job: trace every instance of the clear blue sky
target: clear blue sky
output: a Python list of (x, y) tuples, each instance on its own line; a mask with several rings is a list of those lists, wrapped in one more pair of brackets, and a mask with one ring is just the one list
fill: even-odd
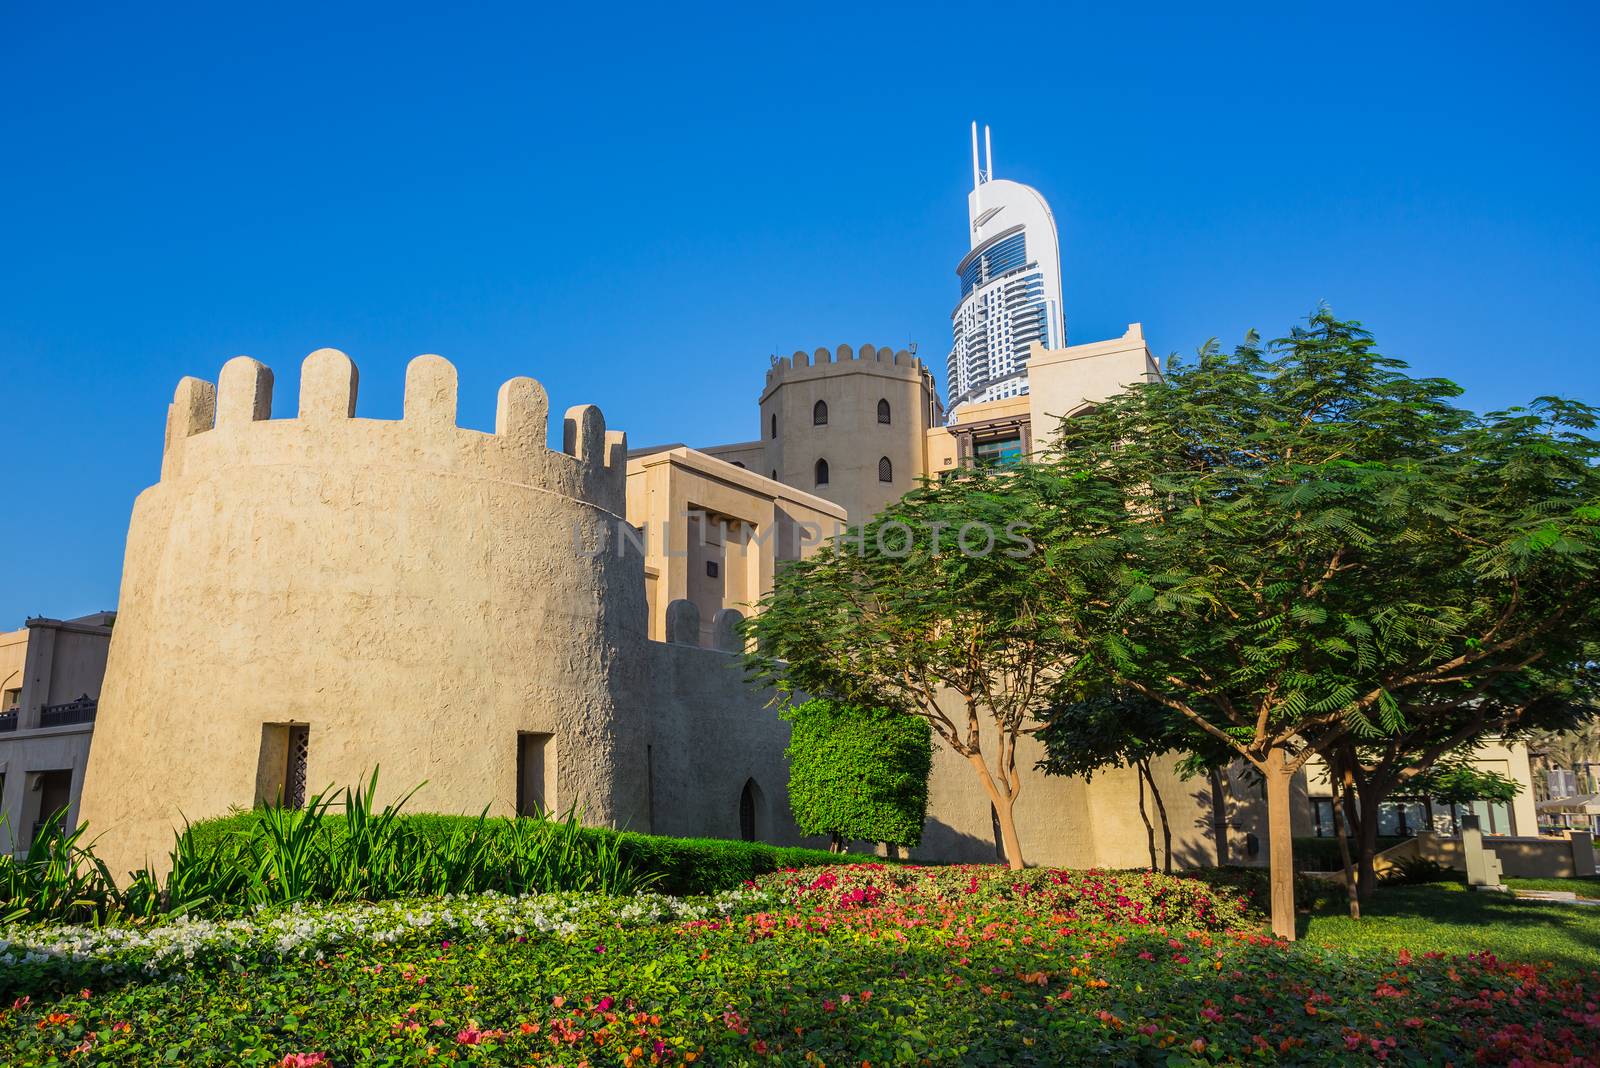
[(1356, 13), (1257, 11), (1109, 14), (1110, 5), (806, 6), (775, 15), (776, 5), (386, 5), (8, 4), (0, 13), (0, 397), (6, 429), (0, 555), (0, 629), (30, 614), (71, 615), (114, 606), (132, 498), (157, 477), (165, 405), (180, 375), (211, 377), (229, 356), (249, 353), (278, 373), (277, 415), (292, 414), (300, 358), (324, 344), (347, 350), (362, 369), (360, 415), (397, 417), (405, 361), (437, 351), (460, 367), (463, 425), (490, 428), (498, 383), (525, 372), (545, 382), (555, 410), (592, 401), (636, 443), (741, 441), (756, 435), (756, 397), (771, 351), (915, 340), (942, 369), (965, 234), (969, 120), (993, 125), (997, 174), (1036, 185), (1052, 204), (1062, 236), (1069, 341), (1096, 341), (1140, 320), (1157, 352), (1190, 351), (1212, 334), (1230, 342), (1252, 325), (1275, 337), (1320, 299), (1374, 329), (1385, 350), (1463, 384), (1474, 407), (1502, 407), (1548, 391), (1600, 402), (1591, 337), (1600, 307), (1600, 102), (1594, 5), (1384, 5)]

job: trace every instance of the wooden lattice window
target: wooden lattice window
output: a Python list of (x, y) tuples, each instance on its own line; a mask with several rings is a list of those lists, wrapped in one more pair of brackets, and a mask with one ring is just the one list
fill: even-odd
[(289, 729), (287, 770), (284, 803), (286, 807), (298, 809), (305, 806), (307, 794), (309, 744), (309, 725), (291, 725)]

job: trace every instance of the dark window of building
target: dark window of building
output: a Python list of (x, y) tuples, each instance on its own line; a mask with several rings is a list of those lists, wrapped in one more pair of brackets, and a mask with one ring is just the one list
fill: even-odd
[(746, 468), (746, 465), (742, 462), (738, 461), (734, 461), (734, 466), (738, 467), (742, 469)]
[(706, 575), (710, 578), (715, 578), (719, 577), (719, 570), (717, 561), (708, 561), (706, 563)]
[(547, 772), (551, 750), (552, 735), (548, 733), (520, 732), (517, 737), (516, 798), (516, 811), (519, 816), (536, 816), (549, 811), (553, 800), (549, 794)]
[(773, 469), (770, 476), (772, 480), (777, 481), (778, 477), (777, 470)]
[(67, 822), (67, 811), (71, 803), (72, 769), (61, 769), (37, 772), (34, 787), (40, 796), (37, 818), (32, 829), (32, 840), (37, 840), (53, 818), (59, 820), (59, 831), (64, 835), (73, 829)]
[(815, 465), (815, 485), (820, 486), (829, 484), (829, 467), (828, 462), (824, 459), (818, 459)]
[(756, 841), (758, 837), (757, 814), (758, 788), (752, 779), (748, 779), (741, 792), (739, 804), (740, 839), (747, 841)]
[(770, 437), (774, 439), (777, 437), (777, 418), (774, 412), (770, 417), (769, 425), (770, 429)]
[(877, 421), (881, 424), (891, 424), (891, 409), (889, 403), (886, 399), (880, 399), (877, 403)]
[(813, 424), (817, 426), (828, 425), (828, 408), (825, 401), (820, 400), (815, 403), (813, 410)]
[(878, 477), (881, 482), (893, 482), (893, 469), (891, 460), (887, 457), (881, 457), (878, 463)]

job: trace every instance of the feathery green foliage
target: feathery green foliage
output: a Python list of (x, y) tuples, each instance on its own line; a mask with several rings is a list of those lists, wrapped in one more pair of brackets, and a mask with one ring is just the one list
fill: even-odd
[(1024, 863), (1012, 811), (1022, 787), (1016, 764), (1017, 738), (1030, 719), (1047, 705), (1064, 665), (1070, 665), (1082, 643), (1079, 635), (1063, 623), (1057, 602), (1114, 560), (1094, 537), (1055, 547), (1053, 560), (1038, 552), (1034, 528), (1066, 494), (1058, 481), (1026, 466), (964, 470), (959, 476), (912, 492), (868, 522), (804, 560), (786, 564), (756, 615), (744, 624), (757, 649), (746, 661), (755, 677), (786, 695), (797, 693), (921, 716), (942, 743), (971, 763), (995, 809), (1008, 862), (1017, 869)]
[[(1564, 686), (1594, 647), (1600, 485), (1592, 410), (1548, 397), (1526, 409), (1480, 417), (1454, 404), (1459, 388), (1441, 379), (1411, 378), (1400, 362), (1378, 354), (1369, 333), (1321, 308), (1300, 328), (1266, 346), (1253, 336), (1230, 354), (1209, 343), (1192, 366), (1171, 367), (1165, 381), (1137, 386), (1063, 425), (1048, 462), (1062, 484), (1082, 486), (1082, 505), (1103, 510), (1108, 489), (1119, 503), (1105, 515), (1118, 550), (1110, 601), (1064, 595), (1094, 647), (1078, 671), (1138, 692), (1226, 744), (1265, 775), (1272, 808), (1287, 805), (1287, 781), (1312, 754), (1346, 743), (1382, 743), (1411, 730), (1494, 717), (1483, 697), (1525, 686), (1530, 702), (1547, 699), (1535, 671)], [(1286, 820), (1274, 821), (1273, 862), (1286, 888), (1290, 847)], [(1281, 906), (1274, 927), (1287, 931), (1291, 918)], [(1061, 540), (1071, 539), (1082, 523), (1074, 516)]]

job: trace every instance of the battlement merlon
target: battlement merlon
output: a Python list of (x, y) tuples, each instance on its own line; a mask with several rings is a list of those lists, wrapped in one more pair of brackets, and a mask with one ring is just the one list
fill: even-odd
[(234, 357), (221, 368), (216, 385), (193, 376), (180, 379), (168, 412), (161, 478), (165, 482), (221, 466), (233, 467), (286, 462), (320, 463), (332, 466), (380, 463), (530, 485), (583, 501), (621, 516), (625, 509), (626, 434), (607, 430), (599, 407), (578, 405), (565, 412), (562, 452), (548, 448), (549, 404), (545, 389), (531, 377), (512, 378), (499, 389), (493, 434), (458, 427), (458, 382), (456, 367), (439, 355), (419, 355), (408, 363), (401, 420), (360, 419), (354, 415), (359, 378), (355, 363), (337, 349), (318, 349), (302, 363), (298, 416), (279, 419), (271, 417), (274, 377), (270, 368), (247, 356)]
[(870, 369), (878, 373), (911, 379), (919, 377), (924, 368), (923, 361), (906, 350), (894, 350), (867, 344), (854, 351), (849, 345), (839, 345), (835, 351), (819, 348), (809, 355), (800, 349), (788, 357), (776, 357), (766, 376), (766, 392), (780, 381), (801, 377), (819, 377), (838, 372), (841, 365), (849, 365), (852, 370)]

